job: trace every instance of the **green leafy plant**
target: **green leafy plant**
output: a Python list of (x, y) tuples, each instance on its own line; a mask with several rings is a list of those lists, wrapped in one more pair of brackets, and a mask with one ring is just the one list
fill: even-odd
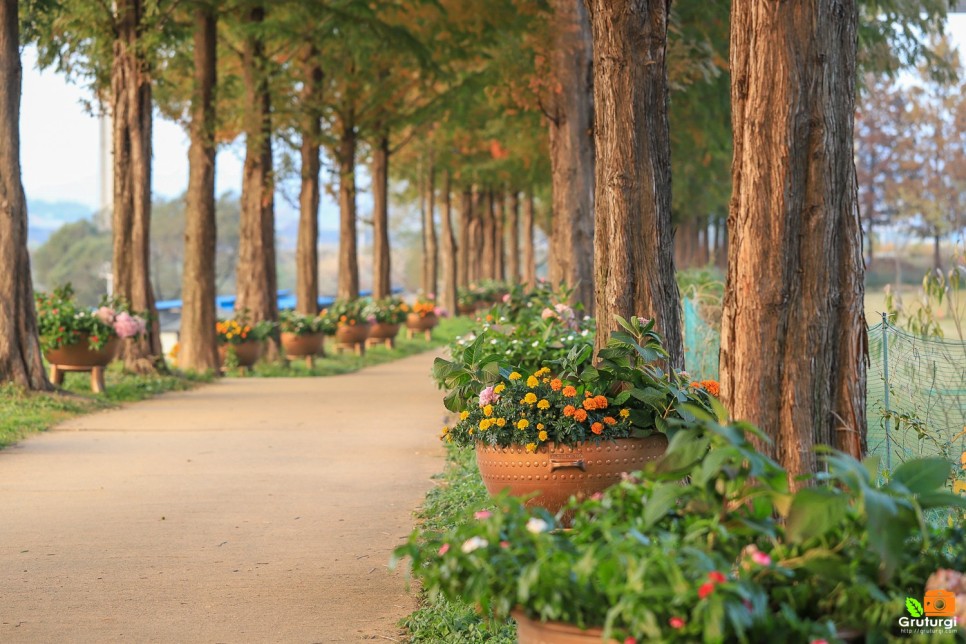
[(367, 323), (369, 314), (367, 300), (357, 298), (349, 300), (336, 300), (331, 307), (323, 311), (323, 314), (330, 318), (336, 326), (344, 325), (351, 326)]
[(146, 328), (145, 316), (133, 315), (124, 301), (116, 298), (103, 297), (99, 308), (91, 310), (75, 305), (73, 287), (68, 283), (49, 294), (42, 292), (35, 293), (38, 329), (42, 350), (49, 350), (75, 344), (85, 337), (89, 348), (93, 350), (101, 350), (113, 339), (133, 337), (144, 333)]
[(368, 317), (370, 321), (385, 324), (402, 324), (406, 319), (407, 314), (410, 310), (409, 306), (399, 298), (395, 297), (391, 297), (385, 299), (373, 301), (369, 304), (368, 311)]
[(322, 332), (325, 323), (323, 319), (317, 316), (307, 316), (291, 310), (281, 311), (279, 315), (279, 329), (281, 332), (290, 333), (300, 336), (315, 334)]

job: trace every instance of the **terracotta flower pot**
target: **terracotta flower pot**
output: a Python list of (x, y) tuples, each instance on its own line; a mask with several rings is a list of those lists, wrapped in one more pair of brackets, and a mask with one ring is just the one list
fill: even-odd
[(218, 347), (219, 360), (223, 366), (226, 361), (229, 346), (233, 347), (237, 361), (237, 366), (247, 368), (253, 366), (260, 356), (263, 344), (259, 341), (248, 341), (235, 345), (221, 344)]
[(313, 356), (317, 354), (321, 351), (325, 336), (321, 333), (312, 333), (303, 335), (287, 332), (281, 332), (281, 341), (283, 349), (285, 355), (291, 357), (300, 357)]
[(457, 308), (459, 314), (464, 315), (471, 315), (476, 312), (477, 308), (475, 303), (473, 304), (459, 304)]
[(338, 327), (335, 335), (337, 342), (344, 344), (355, 344), (364, 343), (369, 334), (370, 327), (368, 323), (360, 323), (355, 325), (341, 324)]
[[(603, 642), (603, 628), (594, 628), (583, 630), (573, 625), (560, 622), (542, 622), (537, 619), (531, 619), (521, 610), (512, 611), (512, 616), (517, 623), (518, 644), (583, 644)], [(608, 639), (606, 644), (616, 644), (616, 640)]]
[(89, 339), (88, 333), (80, 334), (79, 339), (76, 343), (45, 351), (44, 356), (49, 364), (77, 367), (102, 367), (107, 365), (115, 358), (121, 341), (116, 337), (111, 339), (99, 350), (91, 350), (88, 343)]
[(639, 470), (649, 461), (655, 460), (663, 455), (667, 446), (667, 438), (661, 433), (644, 438), (628, 438), (598, 443), (586, 442), (572, 447), (547, 443), (540, 446), (535, 453), (528, 453), (522, 444), (503, 448), (477, 443), (476, 448), (477, 461), (484, 484), (490, 494), (494, 495), (507, 488), (514, 497), (538, 493), (525, 503), (532, 507), (543, 507), (553, 514), (563, 507), (572, 495), (585, 498), (620, 481), (622, 473)]
[(368, 336), (369, 339), (383, 340), (395, 338), (400, 329), (401, 324), (377, 323), (370, 325)]
[(421, 317), (418, 313), (408, 313), (406, 323), (408, 329), (416, 331), (425, 331), (434, 328), (438, 323), (438, 319), (434, 312)]

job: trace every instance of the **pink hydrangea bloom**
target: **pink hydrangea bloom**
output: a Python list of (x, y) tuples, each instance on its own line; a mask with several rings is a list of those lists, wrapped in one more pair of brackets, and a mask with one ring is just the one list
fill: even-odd
[(480, 394), (479, 405), (481, 407), (497, 402), (500, 396), (494, 392), (494, 386), (489, 386), (482, 390)]
[(556, 313), (552, 309), (548, 308), (544, 308), (541, 314), (541, 318), (545, 320), (554, 317), (556, 317)]
[(103, 306), (98, 308), (94, 315), (102, 322), (107, 325), (113, 325), (116, 315), (114, 310), (109, 307)]
[(116, 316), (113, 326), (115, 331), (119, 337), (123, 339), (135, 336), (145, 332), (145, 323), (141, 318), (131, 315), (126, 312), (121, 312)]
[(511, 297), (509, 293), (506, 293), (502, 298), (503, 303), (507, 303), (510, 301)]

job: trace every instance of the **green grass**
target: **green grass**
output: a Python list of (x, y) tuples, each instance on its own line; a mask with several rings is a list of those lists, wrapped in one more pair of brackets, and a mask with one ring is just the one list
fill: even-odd
[[(512, 620), (491, 620), (480, 615), (472, 605), (460, 602), (452, 602), (423, 593), (420, 598), (420, 607), (400, 622), (406, 630), (410, 641), (432, 643), (443, 642), (511, 644), (516, 641), (516, 627)], [(427, 496), (419, 515), (422, 529), (442, 532), (450, 529), (472, 516), (472, 511), (486, 505), (489, 497), (482, 483), (472, 450), (460, 449), (451, 446), (448, 451), (447, 465), (444, 473), (436, 477), (440, 482)]]

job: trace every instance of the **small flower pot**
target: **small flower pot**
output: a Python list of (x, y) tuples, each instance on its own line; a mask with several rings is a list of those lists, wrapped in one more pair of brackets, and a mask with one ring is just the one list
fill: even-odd
[(438, 323), (438, 318), (433, 312), (422, 317), (417, 313), (408, 313), (406, 323), (408, 329), (415, 331), (425, 331), (434, 328)]
[(105, 392), (104, 369), (116, 356), (120, 345), (120, 339), (116, 337), (112, 338), (99, 350), (92, 350), (89, 346), (89, 334), (81, 333), (77, 342), (55, 349), (51, 349), (44, 352), (44, 357), (50, 365), (50, 381), (57, 386), (62, 386), (66, 372), (91, 372), (91, 390), (96, 393)]
[(643, 438), (623, 438), (599, 443), (585, 442), (572, 447), (547, 443), (539, 446), (535, 453), (528, 453), (523, 445), (514, 445), (503, 448), (476, 443), (477, 462), (485, 487), (492, 496), (506, 489), (514, 496), (537, 495), (525, 501), (527, 506), (544, 508), (553, 514), (559, 511), (574, 494), (579, 498), (586, 498), (620, 481), (622, 474), (642, 469), (645, 464), (662, 456), (667, 448), (667, 438), (662, 434), (656, 434)]
[(255, 364), (261, 354), (262, 344), (260, 341), (247, 341), (239, 344), (220, 344), (218, 347), (219, 358), (223, 368), (227, 358), (229, 347), (233, 347), (238, 367), (249, 368)]
[(477, 309), (476, 304), (459, 304), (457, 308), (459, 314), (464, 315), (471, 315), (475, 313)]
[(335, 336), (338, 343), (343, 344), (354, 344), (363, 343), (369, 335), (370, 325), (366, 323), (362, 323), (353, 325), (345, 324), (340, 324), (337, 329)]
[(368, 337), (366, 343), (370, 346), (378, 345), (382, 344), (389, 348), (395, 348), (395, 339), (402, 325), (398, 324), (381, 323), (377, 322), (370, 325)]
[(317, 354), (321, 351), (325, 336), (321, 333), (313, 333), (301, 335), (288, 332), (281, 332), (281, 341), (283, 349), (286, 356), (295, 358), (300, 357), (313, 356)]
[[(514, 610), (511, 615), (517, 623), (518, 644), (584, 644), (605, 642), (602, 628), (591, 628), (585, 630), (573, 625), (554, 621), (542, 622), (538, 619), (531, 619), (522, 610)], [(618, 644), (614, 639), (608, 639), (605, 644)]]

